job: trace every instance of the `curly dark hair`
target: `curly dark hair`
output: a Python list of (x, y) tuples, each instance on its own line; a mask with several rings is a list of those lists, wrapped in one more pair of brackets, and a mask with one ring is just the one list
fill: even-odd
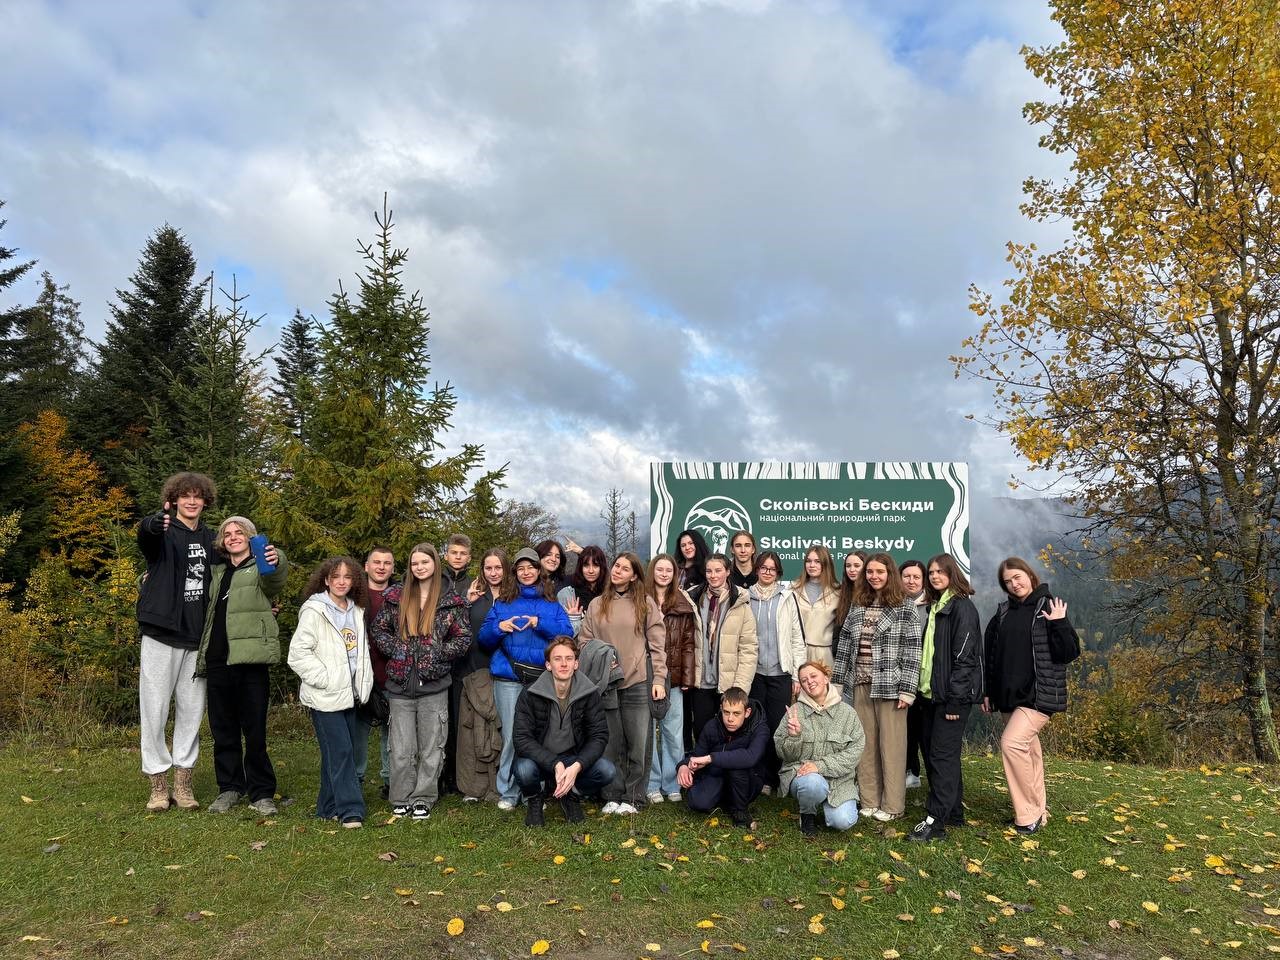
[(343, 567), (352, 575), (353, 582), (349, 597), (356, 606), (364, 610), (368, 608), (369, 597), (366, 577), (362, 566), (349, 556), (336, 556), (325, 560), (313, 571), (302, 593), (302, 601), (327, 590), (327, 581), (336, 568)]
[(202, 498), (206, 509), (214, 505), (217, 498), (217, 488), (215, 482), (203, 473), (184, 471), (170, 476), (163, 485), (161, 495), (161, 502), (173, 504), (181, 495), (194, 492)]

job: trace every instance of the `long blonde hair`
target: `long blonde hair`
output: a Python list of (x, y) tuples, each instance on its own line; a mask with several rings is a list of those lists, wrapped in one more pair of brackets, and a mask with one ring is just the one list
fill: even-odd
[[(623, 552), (616, 557), (614, 562), (626, 559), (637, 579), (629, 587), (634, 610), (635, 632), (637, 636), (643, 636), (647, 619), (647, 603), (649, 599), (649, 592), (646, 587), (645, 566), (638, 556), (632, 552)], [(601, 620), (607, 622), (610, 616), (610, 607), (613, 600), (618, 594), (611, 581), (605, 588), (599, 599)]]
[[(416, 545), (410, 551), (399, 607), (399, 635), (404, 641), (413, 636), (431, 636), (441, 589), (442, 569), (438, 551), (433, 544), (424, 542)], [(434, 573), (425, 585), (425, 604), (422, 599), (424, 585), (412, 572), (412, 557), (416, 554), (422, 554), (431, 558), (434, 564)]]
[(800, 575), (794, 582), (793, 589), (800, 592), (809, 580), (805, 565), (810, 554), (815, 554), (820, 562), (821, 570), (818, 578), (824, 597), (828, 592), (835, 593), (840, 589), (835, 576), (834, 564), (830, 551), (820, 543), (814, 543), (805, 548), (802, 554), (802, 563)]

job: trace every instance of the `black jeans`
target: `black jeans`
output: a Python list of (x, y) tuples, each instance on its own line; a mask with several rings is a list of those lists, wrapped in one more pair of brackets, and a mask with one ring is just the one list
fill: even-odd
[(782, 722), (791, 703), (792, 689), (792, 677), (788, 674), (777, 676), (764, 676), (757, 674), (753, 680), (749, 696), (761, 703), (765, 713), (764, 719), (769, 733), (765, 753), (765, 782), (770, 786), (776, 788), (779, 784), (780, 761), (776, 753), (772, 736)]
[(715, 689), (698, 688), (694, 687), (687, 692), (685, 699), (685, 703), (691, 703), (692, 723), (691, 737), (692, 743), (696, 743), (697, 738), (706, 722), (713, 719), (719, 709), (720, 693)]
[(922, 698), (917, 698), (912, 704), (908, 711), (907, 724), (907, 739), (906, 772), (918, 776), (921, 772), (920, 759), (923, 736), (923, 713)]
[(214, 746), (214, 769), (220, 792), (233, 791), (247, 795), (251, 802), (274, 797), (277, 786), (275, 773), (267, 752), (266, 723), (269, 692), (269, 667), (265, 665), (245, 665), (207, 664), (207, 709)]
[(937, 821), (953, 825), (960, 825), (964, 822), (962, 769), (961, 760), (964, 730), (972, 707), (967, 704), (959, 708), (959, 720), (946, 720), (946, 705), (920, 696), (915, 702), (922, 705), (922, 744), (928, 780), (929, 793), (926, 805), (927, 813)]
[(721, 769), (710, 765), (695, 773), (693, 785), (687, 792), (686, 801), (691, 811), (708, 812), (719, 806), (731, 812), (745, 812), (749, 805), (761, 792), (764, 782), (758, 769)]

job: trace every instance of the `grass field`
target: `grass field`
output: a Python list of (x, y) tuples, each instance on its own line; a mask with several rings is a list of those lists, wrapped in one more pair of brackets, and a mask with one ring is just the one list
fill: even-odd
[[(1178, 771), (1049, 760), (1050, 819), (1047, 829), (1029, 840), (1007, 830), (1008, 807), (998, 757), (972, 756), (964, 761), (970, 826), (927, 848), (908, 843), (903, 833), (918, 818), (923, 791), (911, 791), (908, 821), (802, 839), (790, 804), (764, 798), (750, 834), (668, 803), (631, 818), (591, 816), (574, 830), (549, 806), (546, 829), (525, 830), (521, 816), (447, 799), (428, 822), (393, 821), (374, 790), (366, 829), (348, 832), (312, 818), (318, 753), (295, 716), (274, 717), (273, 753), (283, 794), (294, 799), (277, 818), (260, 822), (243, 806), (226, 816), (176, 811), (147, 816), (136, 747), (122, 734), (119, 745), (72, 751), (11, 746), (0, 752), (0, 940), (5, 957), (262, 957), (527, 957), (542, 949), (555, 958), (722, 956), (822, 958), (951, 958), (985, 956), (1123, 958), (1280, 955), (1280, 793), (1275, 772), (1243, 767)], [(196, 782), (202, 802), (216, 795), (206, 740)]]

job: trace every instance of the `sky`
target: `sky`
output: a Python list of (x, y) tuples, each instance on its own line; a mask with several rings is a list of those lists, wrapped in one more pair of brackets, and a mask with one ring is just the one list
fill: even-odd
[[(1029, 224), (1018, 212), (1024, 178), (1064, 176), (1067, 162), (1041, 149), (1020, 108), (1049, 92), (1026, 72), (1018, 49), (1059, 40), (1047, 6), (1031, 0), (848, 0), (629, 0), (625, 2), (384, 2), (191, 0), (159, 4), (7, 0), (0, 7), (0, 196), (8, 222), (0, 239), (71, 287), (90, 337), (100, 339), (116, 289), (126, 286), (147, 238), (164, 222), (178, 227), (222, 287), (234, 277), (269, 346), (297, 308), (324, 321), (326, 301), (361, 270), (357, 239), (372, 239), (385, 192), (396, 217), (395, 243), (410, 250), (405, 279), (431, 310), (432, 378), (453, 383), (460, 402), (447, 443), (483, 442), (489, 465), (509, 463), (507, 495), (555, 511), (567, 533), (590, 537), (606, 490), (617, 485), (647, 514), (648, 464), (655, 460), (968, 460), (976, 493), (1001, 496), (1020, 465), (1005, 440), (965, 417), (988, 409), (988, 387), (955, 376), (949, 358), (979, 323), (967, 308), (969, 284), (999, 293), (1007, 240), (1054, 243), (1062, 226)], [(35, 299), (35, 280), (7, 297)]]

